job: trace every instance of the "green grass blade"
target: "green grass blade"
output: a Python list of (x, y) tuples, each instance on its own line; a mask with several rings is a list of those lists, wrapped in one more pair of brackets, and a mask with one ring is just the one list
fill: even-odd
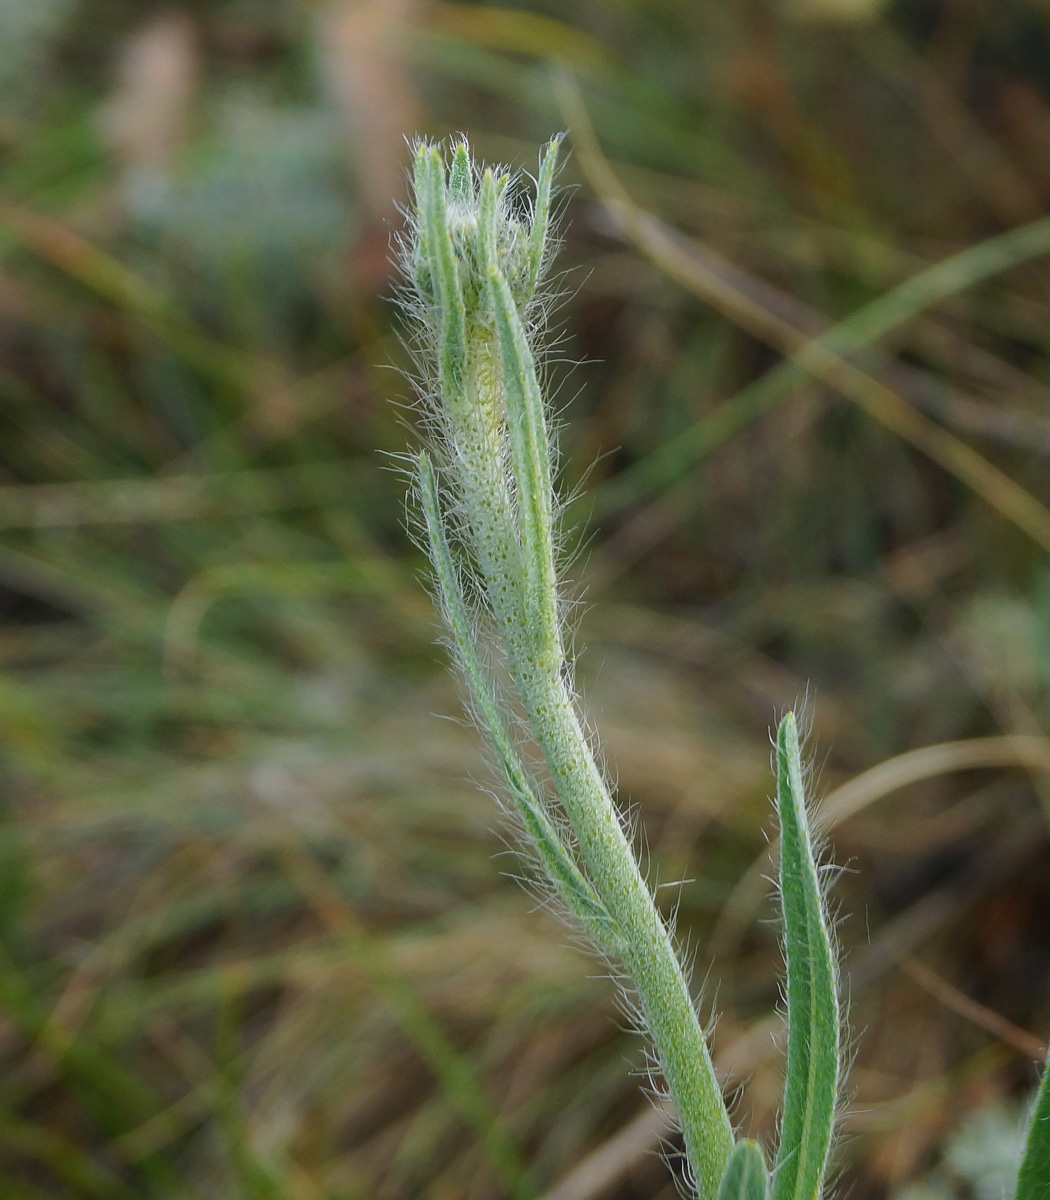
[(788, 713), (780, 724), (777, 741), (777, 806), (781, 831), (780, 886), (784, 922), (787, 973), (788, 1037), (787, 1065), (780, 1145), (774, 1179), (774, 1200), (815, 1200), (820, 1194), (830, 1146), (840, 1075), (840, 1035), (836, 965), (825, 918), (824, 907), (807, 819), (798, 734), (794, 713)]
[(770, 1188), (769, 1176), (762, 1150), (757, 1142), (745, 1139), (734, 1146), (717, 1193), (717, 1200), (768, 1200)]
[[(0, 1011), (12, 1026), (31, 1036), (57, 1077), (69, 1083), (83, 1110), (107, 1138), (116, 1141), (133, 1128), (158, 1112), (161, 1103), (151, 1088), (84, 1032), (66, 1035), (37, 997), (37, 990), (5, 948), (0, 950)], [(136, 1163), (137, 1172), (148, 1186), (156, 1188), (158, 1193), (174, 1197), (185, 1196), (176, 1168), (163, 1155), (149, 1154)]]
[(1050, 1060), (1044, 1068), (1043, 1077), (1027, 1138), (1025, 1151), (1018, 1178), (1015, 1200), (1050, 1200)]

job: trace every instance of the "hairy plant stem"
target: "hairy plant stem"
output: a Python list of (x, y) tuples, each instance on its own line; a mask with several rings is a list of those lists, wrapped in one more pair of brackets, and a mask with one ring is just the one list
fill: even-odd
[(621, 819), (595, 760), (566, 678), (566, 655), (559, 627), (553, 545), (549, 533), (532, 548), (531, 570), (520, 575), (532, 585), (523, 591), (512, 586), (519, 542), (510, 525), (514, 506), (500, 466), (505, 448), (501, 443), (503, 414), (507, 411), (507, 392), (501, 372), (493, 368), (495, 347), (485, 347), (466, 374), (469, 392), (453, 418), (461, 467), (460, 483), (483, 576), (518, 693), (577, 841), (586, 872), (612, 922), (601, 947), (608, 957), (621, 962), (633, 986), (641, 1013), (681, 1120), (687, 1155), (703, 1196), (715, 1194), (732, 1146), (732, 1130), (703, 1032), (666, 926), (643, 879)]
[[(645, 883), (620, 814), (598, 765), (571, 687), (571, 661), (563, 638), (553, 534), (552, 447), (529, 333), (530, 304), (547, 255), (550, 195), (558, 142), (553, 141), (541, 165), (536, 201), (527, 230), (516, 220), (506, 199), (507, 179), (488, 170), (478, 175), (463, 145), (456, 148), (448, 175), (440, 149), (421, 145), (415, 167), (416, 228), (406, 259), (436, 374), (437, 395), (431, 408), (444, 459), (436, 472), (425, 454), (417, 460), (417, 484), (442, 605), (474, 702), (534, 848), (558, 892), (629, 987), (681, 1121), (687, 1156), (701, 1196), (714, 1200), (733, 1145), (732, 1129), (705, 1039), (670, 933)], [(572, 835), (546, 813), (548, 802), (523, 765), (499, 710), (498, 687), (483, 665), (461, 574), (474, 573), (522, 709), (545, 761), (551, 784)]]
[[(414, 177), (415, 203), (403, 252), (406, 309), (415, 319), (435, 463), (425, 451), (414, 457), (416, 493), (452, 651), (469, 688), (471, 708), (491, 747), (528, 845), (554, 893), (611, 964), (652, 1044), (681, 1124), (688, 1162), (701, 1200), (819, 1200), (824, 1189), (842, 1075), (838, 969), (809, 822), (798, 730), (793, 712), (785, 713), (777, 732), (777, 808), (781, 831), (779, 883), (784, 926), (788, 1044), (780, 1138), (772, 1177), (758, 1143), (736, 1142), (701, 1025), (669, 930), (645, 881), (575, 697), (558, 592), (554, 529), (557, 504), (552, 485), (553, 448), (533, 350), (543, 319), (535, 296), (549, 253), (550, 203), (558, 146), (556, 137), (542, 156), (532, 211), (523, 220), (509, 176), (475, 168), (465, 143), (456, 146), (448, 170), (442, 150), (424, 143), (417, 148)], [(1015, 1200), (1050, 1200), (1050, 1085), (1045, 1074)], [(549, 778), (544, 784), (523, 756), (522, 741), (539, 745)], [(522, 716), (529, 732), (518, 739), (513, 726)]]

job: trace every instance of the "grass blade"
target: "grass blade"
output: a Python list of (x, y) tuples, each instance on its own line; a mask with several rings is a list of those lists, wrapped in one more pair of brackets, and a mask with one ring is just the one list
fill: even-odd
[(782, 720), (777, 736), (777, 804), (781, 833), (780, 888), (784, 922), (787, 971), (788, 1045), (784, 1104), (774, 1186), (775, 1200), (815, 1200), (820, 1194), (829, 1151), (840, 1073), (839, 1018), (836, 965), (829, 936), (807, 817), (796, 719), (790, 712)]

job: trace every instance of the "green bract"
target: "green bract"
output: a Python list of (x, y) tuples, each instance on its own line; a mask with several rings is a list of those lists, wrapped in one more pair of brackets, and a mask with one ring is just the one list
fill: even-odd
[[(412, 205), (402, 253), (405, 307), (412, 320), (430, 443), (412, 462), (422, 539), (432, 560), (437, 598), (476, 721), (486, 736), (526, 844), (542, 878), (622, 979), (679, 1116), (692, 1180), (702, 1200), (817, 1200), (823, 1187), (840, 1084), (841, 1058), (836, 966), (809, 826), (795, 717), (787, 714), (777, 737), (777, 809), (781, 828), (780, 887), (785, 934), (788, 1052), (781, 1135), (771, 1180), (760, 1146), (735, 1137), (683, 968), (642, 873), (572, 688), (572, 661), (565, 639), (555, 551), (558, 504), (552, 486), (554, 452), (536, 357), (544, 319), (543, 276), (549, 261), (552, 190), (560, 144), (555, 137), (543, 152), (531, 206), (508, 173), (475, 166), (465, 141), (455, 145), (449, 164), (442, 148), (423, 142), (415, 150)], [(1047, 1200), (1050, 1105), (1044, 1085), (1017, 1200)], [(526, 740), (538, 745), (544, 761), (542, 781), (521, 748)]]
[(756, 1142), (745, 1139), (738, 1142), (733, 1148), (718, 1191), (717, 1200), (770, 1200), (770, 1181), (762, 1149)]

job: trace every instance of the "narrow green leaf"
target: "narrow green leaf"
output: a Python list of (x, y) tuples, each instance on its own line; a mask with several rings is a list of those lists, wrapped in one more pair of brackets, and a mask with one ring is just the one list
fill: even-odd
[(784, 924), (787, 973), (788, 1049), (780, 1144), (774, 1176), (774, 1200), (815, 1200), (820, 1194), (828, 1157), (840, 1076), (840, 1033), (836, 964), (828, 932), (807, 817), (797, 729), (794, 713), (788, 713), (780, 724), (777, 741), (777, 806), (781, 832), (780, 885)]
[(535, 293), (543, 267), (550, 224), (550, 210), (553, 182), (556, 171), (560, 147), (564, 134), (559, 134), (552, 138), (545, 148), (541, 161), (537, 181), (537, 197), (532, 219), (528, 253), (528, 266), (522, 303), (526, 303)]
[(519, 756), (503, 716), (491, 679), (482, 664), (458, 573), (444, 529), (433, 465), (425, 453), (417, 458), (417, 480), (440, 597), (456, 649), (473, 696), (481, 726), (490, 741), (527, 835), (561, 899), (585, 926), (601, 925), (606, 932), (602, 943), (608, 945), (609, 917), (590, 883), (585, 878), (547, 812)]
[(733, 1148), (717, 1193), (717, 1200), (768, 1200), (770, 1189), (769, 1175), (761, 1147), (756, 1141), (746, 1139), (737, 1143)]
[(466, 354), (466, 316), (457, 260), (449, 232), (444, 159), (439, 147), (423, 145), (417, 155), (417, 201), (421, 231), (420, 245), (426, 257), (430, 275), (434, 283), (436, 316), (438, 327), (438, 354), (439, 380), (444, 394), (451, 399), (457, 395), (462, 384)]
[(1050, 1200), (1050, 1060), (1044, 1067), (1043, 1077), (1027, 1138), (1025, 1152), (1018, 1178), (1015, 1200)]
[(429, 167), (430, 146), (421, 142), (416, 148), (413, 166), (413, 175), (412, 186), (418, 218), (413, 260), (411, 266), (411, 280), (420, 297), (430, 304), (434, 301), (433, 283), (428, 233), (423, 217)]
[(483, 171), (479, 202), (479, 229), (481, 252), (486, 267), (490, 264), (496, 262), (497, 248), (497, 225), (499, 213), (500, 197), (499, 185), (491, 168), (487, 168)]
[[(532, 593), (529, 597), (532, 619), (539, 623), (556, 621), (556, 587), (552, 533), (551, 476), (544, 406), (534, 361), (516, 304), (506, 279), (495, 263), (489, 263), (491, 300), (502, 361), (502, 378), (506, 396), (508, 426), (517, 494), (521, 510), (521, 533), (526, 562), (527, 580)], [(547, 637), (553, 642), (556, 636), (553, 628), (547, 628)]]

